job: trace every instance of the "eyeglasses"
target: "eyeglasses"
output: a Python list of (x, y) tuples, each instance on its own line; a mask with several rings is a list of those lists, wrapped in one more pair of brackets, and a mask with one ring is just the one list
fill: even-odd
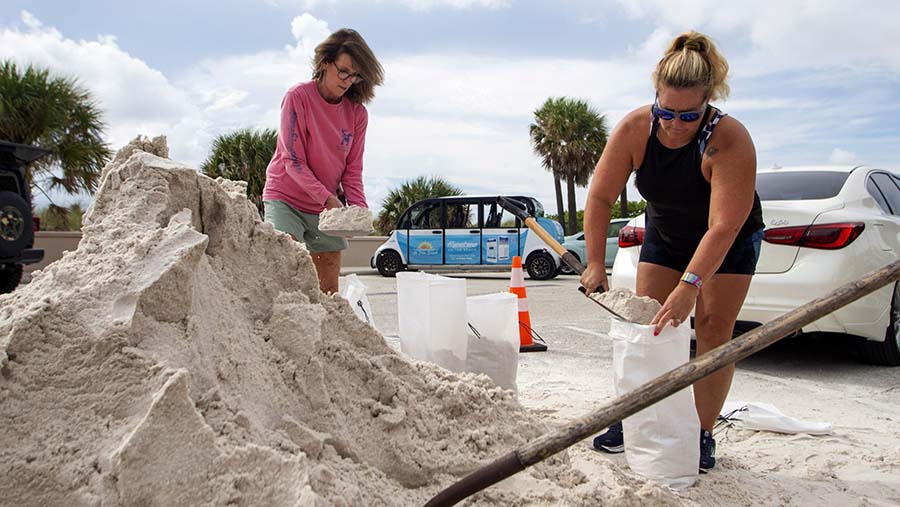
[(337, 71), (337, 75), (340, 80), (345, 81), (350, 80), (354, 84), (361, 82), (363, 79), (359, 73), (352, 73), (339, 67), (338, 67), (336, 63), (332, 63)]
[[(658, 94), (651, 109), (653, 115), (663, 120), (668, 121), (674, 120), (676, 116), (683, 122), (693, 122), (699, 119), (705, 110), (705, 106), (703, 109), (697, 108), (697, 110), (677, 111), (666, 109), (658, 105)], [(702, 102), (706, 102), (705, 96)]]

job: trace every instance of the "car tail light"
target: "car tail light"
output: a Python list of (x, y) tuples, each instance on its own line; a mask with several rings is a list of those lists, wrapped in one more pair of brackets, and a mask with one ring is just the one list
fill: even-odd
[(625, 226), (619, 231), (618, 243), (620, 248), (626, 247), (639, 246), (643, 244), (645, 229), (641, 227)]
[(848, 223), (820, 224), (808, 226), (798, 226), (768, 229), (764, 233), (764, 240), (770, 243), (784, 245), (832, 250), (843, 248), (853, 242), (864, 230), (865, 224), (861, 222), (850, 222)]
[(36, 216), (32, 216), (33, 227), (33, 231), (36, 232), (40, 230), (40, 218)]

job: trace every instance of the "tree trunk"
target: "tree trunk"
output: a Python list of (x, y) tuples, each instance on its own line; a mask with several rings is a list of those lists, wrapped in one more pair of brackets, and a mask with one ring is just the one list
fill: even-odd
[(555, 188), (557, 208), (558, 218), (558, 222), (563, 226), (564, 230), (564, 235), (568, 234), (565, 229), (565, 217), (561, 184), (561, 176), (557, 171), (553, 171)]
[(570, 175), (567, 179), (568, 208), (569, 212), (568, 221), (568, 229), (571, 234), (578, 232), (577, 209), (575, 191), (575, 179), (574, 175)]
[(628, 213), (628, 209), (627, 186), (627, 181), (626, 184), (622, 191), (620, 201), (620, 210), (621, 218), (628, 218), (629, 214)]

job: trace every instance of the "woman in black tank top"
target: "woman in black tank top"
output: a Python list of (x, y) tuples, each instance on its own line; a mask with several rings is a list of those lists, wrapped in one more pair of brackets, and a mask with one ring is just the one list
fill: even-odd
[[(752, 139), (742, 124), (709, 104), (728, 95), (727, 63), (707, 36), (690, 31), (675, 38), (654, 72), (655, 102), (632, 111), (616, 127), (602, 155), (592, 180), (585, 209), (585, 237), (590, 261), (580, 281), (587, 290), (609, 289), (603, 260), (611, 210), (633, 170), (637, 187), (647, 201), (645, 234), (637, 275), (636, 294), (656, 298), (663, 306), (652, 321), (657, 335), (667, 324), (676, 327), (688, 322), (694, 310), (698, 356), (729, 341), (756, 264), (763, 225), (760, 205), (754, 189), (756, 160)], [(711, 468), (715, 464), (714, 443), (710, 433), (731, 386), (733, 365), (712, 374), (694, 384), (694, 395), (701, 426), (701, 469)], [(613, 429), (595, 439), (595, 446), (604, 450), (616, 449), (613, 440), (622, 438), (621, 429)]]

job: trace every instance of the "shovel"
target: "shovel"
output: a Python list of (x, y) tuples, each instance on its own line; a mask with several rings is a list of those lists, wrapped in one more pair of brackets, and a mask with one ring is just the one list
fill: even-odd
[(542, 436), (478, 469), (442, 491), (428, 502), (424, 507), (448, 507), (567, 448), (613, 423), (633, 414), (675, 393), (727, 365), (732, 364), (759, 351), (830, 313), (900, 278), (900, 259), (857, 280), (847, 283), (827, 295), (801, 306), (650, 381), (593, 412), (571, 422), (567, 426)]
[[(562, 260), (578, 274), (583, 274), (584, 270), (583, 266), (573, 254), (567, 250), (540, 225), (535, 218), (528, 214), (526, 206), (519, 201), (502, 196), (498, 196), (497, 202), (500, 206), (514, 214), (518, 218), (524, 221), (527, 227), (536, 234), (555, 252), (560, 256)], [(582, 286), (578, 288), (588, 299), (599, 305), (616, 318), (624, 322), (635, 323), (627, 319), (604, 304), (591, 297), (587, 292), (586, 288)]]

